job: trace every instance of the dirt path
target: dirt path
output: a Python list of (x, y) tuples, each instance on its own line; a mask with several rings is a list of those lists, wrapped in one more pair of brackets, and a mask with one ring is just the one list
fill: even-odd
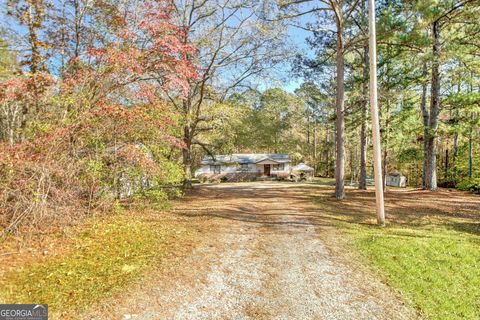
[(359, 263), (355, 255), (348, 250), (328, 221), (324, 219), (310, 197), (322, 187), (284, 183), (241, 183), (203, 186), (175, 208), (176, 213), (194, 219), (203, 219), (211, 225), (211, 229), (205, 231), (206, 241), (178, 266), (178, 271), (168, 284), (160, 277), (139, 285), (88, 319), (105, 317), (131, 319), (410, 319), (416, 317), (389, 288), (383, 284)]

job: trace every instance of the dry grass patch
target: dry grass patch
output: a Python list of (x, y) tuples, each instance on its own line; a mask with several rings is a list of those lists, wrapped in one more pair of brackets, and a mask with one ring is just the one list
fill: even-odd
[[(42, 258), (37, 254), (30, 255), (26, 254), (20, 255), (16, 258), (11, 258), (10, 265), (2, 265), (3, 272), (0, 285), (4, 289), (0, 294), (0, 302), (5, 303), (48, 303), (53, 316), (71, 317), (87, 307), (111, 296), (139, 279), (155, 266), (161, 263), (167, 256), (174, 255), (184, 242), (193, 236), (195, 231), (171, 216), (149, 212), (136, 213), (130, 212), (112, 216), (90, 218), (84, 225), (75, 227), (68, 239), (61, 241), (62, 250), (56, 254)], [(52, 243), (60, 241), (52, 236)], [(8, 240), (4, 247), (8, 247)]]

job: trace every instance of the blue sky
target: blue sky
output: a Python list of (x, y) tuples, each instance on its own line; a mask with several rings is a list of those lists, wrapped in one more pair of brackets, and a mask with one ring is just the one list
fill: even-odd
[[(294, 27), (290, 27), (288, 33), (290, 38), (293, 43), (298, 49), (298, 50), (306, 55), (309, 49), (306, 43), (306, 38), (310, 36), (310, 32), (304, 30), (299, 28)], [(302, 84), (302, 80), (297, 78), (293, 78), (293, 79), (284, 85), (284, 89), (288, 91), (293, 93), (295, 89), (296, 89)]]
[[(289, 92), (293, 92), (302, 84), (302, 79), (293, 76), (290, 63), (286, 63), (279, 67), (280, 72), (277, 72), (277, 76), (273, 76), (274, 79), (258, 79), (259, 83), (258, 84), (260, 89), (265, 89), (271, 87), (282, 87)], [(306, 38), (312, 34), (305, 30), (290, 25), (287, 32), (288, 37), (287, 42), (299, 53), (309, 55), (311, 52), (306, 43)], [(17, 34), (18, 38), (21, 42), (24, 37), (20, 36), (25, 33), (24, 28), (20, 28), (14, 21), (12, 18), (6, 15), (6, 0), (0, 0), (0, 28)], [(302, 16), (294, 23), (305, 26), (308, 22), (312, 22), (315, 18), (310, 14), (308, 15)], [(12, 47), (13, 50), (20, 49), (21, 50), (26, 44), (19, 43), (15, 43)], [(308, 9), (309, 8), (304, 6), (303, 10)]]
[[(311, 13), (307, 15), (301, 16), (291, 23), (288, 29), (288, 40), (295, 48), (300, 54), (312, 57), (313, 53), (307, 44), (306, 39), (311, 36), (311, 32), (305, 30), (294, 26), (294, 24), (299, 25), (305, 27), (309, 23), (314, 23), (316, 18)], [(291, 70), (291, 65), (289, 64), (284, 66), (284, 73), (281, 78), (290, 79), (281, 84), (282, 87), (289, 92), (292, 92), (300, 86), (303, 80), (300, 78), (293, 77)], [(303, 5), (299, 11), (309, 11), (313, 6), (309, 3)], [(278, 86), (277, 84), (273, 84), (273, 86)]]

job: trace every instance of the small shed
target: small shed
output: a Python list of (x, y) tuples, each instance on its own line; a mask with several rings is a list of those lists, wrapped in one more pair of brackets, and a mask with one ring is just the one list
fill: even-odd
[(399, 172), (391, 172), (393, 173), (389, 173), (386, 177), (386, 181), (385, 182), (387, 186), (400, 187), (404, 188), (405, 187), (406, 187), (407, 178)]
[(302, 180), (310, 179), (313, 177), (314, 173), (314, 169), (304, 163), (300, 163), (292, 167), (292, 175), (293, 175)]

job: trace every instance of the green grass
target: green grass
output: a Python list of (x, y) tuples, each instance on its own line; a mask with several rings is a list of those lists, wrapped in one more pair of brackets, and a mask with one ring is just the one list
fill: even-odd
[(384, 228), (340, 222), (338, 226), (346, 233), (355, 246), (381, 274), (385, 276), (388, 283), (401, 291), (412, 304), (430, 319), (480, 319), (480, 238), (478, 234), (450, 229), (446, 227), (439, 227), (430, 229), (417, 226), (405, 227), (392, 226)]
[(174, 227), (162, 224), (160, 219), (147, 220), (140, 217), (118, 215), (107, 218), (95, 218), (77, 232), (67, 252), (45, 260), (8, 273), (2, 281), (5, 285), (0, 300), (10, 303), (48, 303), (50, 309), (53, 313), (64, 312), (73, 314), (96, 302), (113, 294), (139, 278), (155, 264), (159, 262), (166, 253), (168, 241), (180, 234), (184, 234), (188, 230), (178, 226)]
[(332, 178), (316, 177), (312, 179), (311, 184), (315, 184), (327, 186), (334, 186), (335, 184), (335, 179)]

